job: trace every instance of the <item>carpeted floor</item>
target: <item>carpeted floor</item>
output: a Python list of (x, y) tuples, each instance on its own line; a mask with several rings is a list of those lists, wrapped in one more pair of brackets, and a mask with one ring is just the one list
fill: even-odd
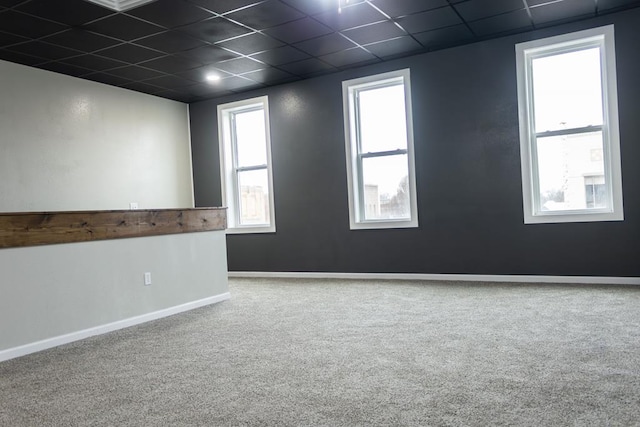
[(233, 279), (230, 283), (232, 299), (219, 304), (20, 358), (0, 363), (0, 426), (272, 426), (384, 426), (388, 425), (455, 426), (618, 426), (640, 425), (640, 287), (342, 281)]

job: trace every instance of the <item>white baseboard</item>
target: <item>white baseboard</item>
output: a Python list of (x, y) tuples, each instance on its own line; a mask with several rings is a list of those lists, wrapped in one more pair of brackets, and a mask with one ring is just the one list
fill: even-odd
[(640, 285), (640, 277), (612, 277), (590, 276), (555, 276), (533, 275), (487, 275), (465, 274), (433, 274), (411, 273), (352, 273), (318, 272), (246, 272), (236, 271), (227, 273), (230, 278), (285, 278), (308, 279), (314, 278), (379, 280), (409, 280), (432, 281), (462, 281), (487, 282), (547, 283), (576, 284), (602, 284), (625, 285)]
[(221, 294), (175, 306), (149, 313), (82, 330), (63, 335), (58, 336), (16, 347), (0, 351), (0, 362), (37, 352), (90, 337), (103, 334), (180, 313), (220, 302), (230, 298), (230, 292)]

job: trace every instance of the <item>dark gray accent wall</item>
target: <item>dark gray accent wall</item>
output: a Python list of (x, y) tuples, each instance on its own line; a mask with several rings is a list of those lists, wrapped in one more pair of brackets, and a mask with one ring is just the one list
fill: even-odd
[[(263, 95), (269, 95), (276, 222), (276, 234), (227, 235), (229, 271), (252, 271), (387, 272), (607, 276), (640, 276), (640, 48), (640, 8), (590, 20), (415, 56), (229, 97), (197, 103), (190, 106), (196, 206), (217, 206), (221, 204), (216, 114), (217, 104)], [(617, 222), (524, 225), (523, 220), (516, 84), (515, 43), (612, 23), (615, 27), (625, 221)], [(341, 81), (402, 68), (411, 69), (419, 224), (416, 229), (349, 230)]]

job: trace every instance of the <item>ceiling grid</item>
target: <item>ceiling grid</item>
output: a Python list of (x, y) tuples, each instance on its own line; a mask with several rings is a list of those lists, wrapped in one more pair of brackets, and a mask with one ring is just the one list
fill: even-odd
[[(640, 5), (639, 0), (356, 0), (342, 1), (339, 11), (337, 0), (158, 0), (147, 2), (136, 0), (0, 0), (0, 59), (184, 102), (192, 102), (298, 80), (409, 55), (436, 50), (590, 17)], [(114, 3), (114, 10), (95, 3)], [(215, 81), (207, 80), (212, 73), (220, 78)]]

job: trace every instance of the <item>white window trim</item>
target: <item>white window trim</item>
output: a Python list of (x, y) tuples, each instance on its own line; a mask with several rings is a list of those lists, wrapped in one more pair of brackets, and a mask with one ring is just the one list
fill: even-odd
[[(415, 163), (410, 76), (409, 68), (350, 80), (342, 81), (343, 97), (343, 109), (348, 187), (348, 199), (350, 226), (351, 230), (365, 229), (409, 228), (418, 227), (418, 216), (415, 175)], [(353, 91), (373, 83), (381, 83), (387, 80), (394, 80), (402, 78), (405, 95), (406, 126), (407, 132), (408, 179), (410, 206), (410, 219), (386, 220), (364, 220), (359, 202), (359, 187), (357, 154), (358, 152), (356, 132), (356, 125), (353, 121), (354, 111)]]
[[(615, 49), (613, 24), (601, 27), (523, 43), (516, 45), (516, 58), (522, 175), (524, 220), (524, 224), (606, 221), (620, 221), (624, 219), (623, 209), (619, 130)], [(550, 53), (566, 50), (585, 45), (585, 43), (601, 46), (601, 53), (603, 89), (603, 111), (604, 117), (602, 130), (605, 174), (610, 198), (608, 208), (564, 211), (538, 211), (539, 195), (535, 188), (538, 180), (534, 148), (535, 133), (532, 103), (532, 89), (530, 71), (531, 58), (541, 54), (546, 56)]]
[[(235, 102), (218, 105), (217, 111), (218, 119), (218, 135), (220, 159), (221, 185), (223, 205), (228, 207), (228, 223), (227, 234), (260, 233), (272, 233), (276, 232), (275, 221), (274, 200), (271, 147), (268, 96), (263, 96)], [(267, 170), (268, 180), (270, 225), (239, 225), (238, 201), (233, 201), (229, 198), (238, 196), (237, 184), (235, 179), (233, 153), (235, 149), (232, 145), (230, 115), (236, 112), (252, 108), (253, 107), (262, 107), (264, 112), (266, 149), (267, 155)]]

